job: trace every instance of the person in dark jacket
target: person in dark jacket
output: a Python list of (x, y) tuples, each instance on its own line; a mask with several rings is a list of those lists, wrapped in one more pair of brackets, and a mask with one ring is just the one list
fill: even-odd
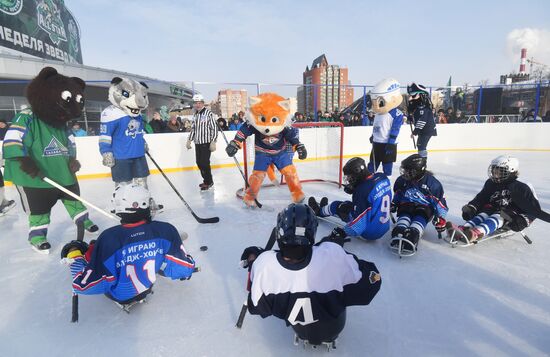
[(406, 88), (409, 95), (408, 113), (408, 117), (413, 119), (414, 128), (412, 136), (418, 136), (417, 142), (418, 154), (422, 157), (427, 158), (428, 154), (427, 145), (432, 136), (436, 136), (437, 134), (436, 126), (432, 110), (433, 106), (431, 102), (429, 93), (423, 85), (413, 83)]
[(149, 123), (154, 133), (164, 133), (166, 130), (166, 124), (162, 119), (159, 112), (155, 112), (153, 115), (151, 122)]

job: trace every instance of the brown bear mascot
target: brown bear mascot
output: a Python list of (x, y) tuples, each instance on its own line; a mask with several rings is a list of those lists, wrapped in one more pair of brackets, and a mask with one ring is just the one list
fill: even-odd
[(83, 91), (86, 85), (82, 79), (75, 77), (67, 77), (60, 74), (53, 67), (44, 67), (28, 86), (25, 94), (32, 109), (18, 113), (6, 135), (3, 144), (3, 151), (6, 164), (6, 180), (13, 182), (21, 196), (23, 208), (29, 216), (29, 242), (36, 251), (45, 254), (49, 253), (50, 245), (47, 239), (47, 232), (50, 221), (50, 213), (57, 200), (61, 200), (73, 221), (91, 233), (99, 229), (89, 218), (87, 210), (83, 204), (46, 183), (42, 178), (47, 177), (79, 196), (79, 186), (75, 174), (80, 169), (80, 164), (76, 159), (76, 150), (74, 137), (67, 127), (67, 122), (81, 116), (84, 103)]

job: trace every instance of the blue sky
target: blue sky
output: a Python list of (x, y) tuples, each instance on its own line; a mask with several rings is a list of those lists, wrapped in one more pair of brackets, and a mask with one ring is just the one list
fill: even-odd
[[(115, 69), (173, 81), (293, 83), (301, 82), (303, 70), (319, 55), (325, 53), (330, 63), (349, 67), (352, 84), (372, 84), (388, 76), (395, 77), (403, 84), (415, 81), (427, 84), (444, 85), (452, 74), (454, 84), (475, 84), (488, 79), (490, 83), (498, 82), (500, 74), (518, 70), (520, 44), (527, 42), (530, 47), (529, 55), (550, 65), (550, 1), (391, 1), (294, 1), (280, 0), (275, 2), (245, 1), (93, 0), (65, 0), (66, 5), (80, 23), (84, 64)], [(531, 29), (527, 40), (522, 29)]]

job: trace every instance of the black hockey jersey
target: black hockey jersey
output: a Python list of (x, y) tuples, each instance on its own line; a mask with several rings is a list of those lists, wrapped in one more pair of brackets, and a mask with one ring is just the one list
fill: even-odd
[(323, 242), (318, 246), (314, 246), (310, 255), (302, 262), (298, 264), (290, 264), (284, 260), (279, 252), (269, 251), (262, 253), (253, 264), (250, 277), (252, 283), (248, 301), (248, 309), (251, 314), (258, 314), (264, 318), (271, 315), (285, 320), (288, 325), (306, 325), (322, 320), (333, 319), (339, 316), (347, 306), (369, 304), (380, 289), (381, 283), (379, 272), (373, 263), (361, 260), (345, 251), (341, 246), (331, 242)]
[(532, 186), (517, 180), (514, 180), (510, 182), (496, 183), (489, 178), (485, 183), (483, 188), (469, 204), (475, 206), (478, 211), (485, 211), (492, 212), (504, 209), (510, 209), (518, 213), (527, 215), (531, 221), (539, 217), (541, 210), (540, 204)]

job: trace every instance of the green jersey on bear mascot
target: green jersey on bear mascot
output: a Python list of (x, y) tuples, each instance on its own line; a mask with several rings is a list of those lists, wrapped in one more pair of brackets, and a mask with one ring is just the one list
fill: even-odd
[(31, 108), (18, 113), (6, 135), (3, 144), (3, 151), (6, 162), (6, 180), (13, 182), (21, 195), (23, 208), (28, 215), (30, 229), (28, 239), (33, 248), (41, 253), (49, 254), (50, 244), (47, 240), (47, 234), (52, 206), (60, 199), (75, 224), (93, 233), (99, 229), (89, 218), (87, 210), (81, 202), (62, 192), (45, 182), (42, 178), (47, 177), (76, 194), (81, 194), (75, 173), (80, 169), (80, 164), (76, 159), (76, 149), (74, 137), (67, 127), (68, 122), (81, 116), (84, 103), (85, 82), (80, 78), (63, 76), (51, 67), (44, 67), (26, 88), (26, 96)]

